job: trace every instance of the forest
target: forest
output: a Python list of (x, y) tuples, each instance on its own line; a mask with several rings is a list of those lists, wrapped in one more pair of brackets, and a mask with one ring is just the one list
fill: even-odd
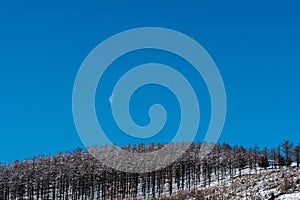
[[(266, 148), (261, 149), (256, 146), (249, 148), (245, 148), (242, 146), (231, 146), (227, 144), (217, 144), (195, 143), (191, 144), (190, 148), (173, 163), (162, 169), (155, 171), (151, 171), (144, 173), (131, 173), (115, 170), (108, 167), (90, 154), (87, 150), (79, 149), (54, 155), (33, 157), (33, 158), (15, 162), (11, 164), (0, 164), (0, 200), (18, 199), (22, 200), (29, 199), (43, 200), (52, 199), (70, 200), (91, 199), (155, 199), (165, 196), (170, 196), (181, 191), (190, 191), (199, 188), (209, 188), (212, 182), (221, 182), (234, 177), (240, 177), (244, 175), (244, 168), (259, 174), (262, 170), (287, 168), (294, 162), (299, 169), (300, 157), (300, 145), (295, 145), (289, 141), (285, 141), (276, 147), (270, 149)], [(150, 152), (165, 146), (162, 144), (130, 145), (121, 148), (131, 152)], [(205, 156), (201, 156), (201, 151), (209, 147), (213, 147)]]

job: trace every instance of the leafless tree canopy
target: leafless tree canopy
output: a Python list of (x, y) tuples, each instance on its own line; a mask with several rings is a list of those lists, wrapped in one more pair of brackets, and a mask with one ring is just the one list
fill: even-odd
[[(60, 153), (53, 156), (41, 156), (19, 162), (17, 161), (10, 165), (0, 165), (0, 200), (21, 199), (60, 199), (64, 200), (93, 199), (116, 199), (133, 198), (140, 196), (146, 199), (159, 197), (163, 194), (172, 195), (174, 191), (187, 190), (194, 190), (196, 186), (209, 187), (212, 181), (212, 177), (219, 182), (223, 181), (226, 177), (241, 176), (241, 171), (246, 168), (256, 170), (258, 166), (265, 168), (269, 167), (278, 168), (284, 165), (290, 165), (292, 160), (299, 162), (299, 145), (294, 147), (290, 141), (284, 141), (282, 145), (272, 149), (265, 148), (261, 150), (256, 147), (247, 149), (241, 146), (231, 146), (227, 144), (216, 144), (205, 157), (200, 151), (204, 151), (213, 146), (203, 143), (193, 143), (188, 150), (173, 163), (159, 170), (142, 173), (131, 173), (115, 170), (106, 166), (106, 165), (86, 151), (80, 149), (70, 152)], [(162, 148), (162, 144), (141, 145), (124, 146), (122, 149), (131, 152), (152, 152), (157, 149)], [(113, 155), (109, 155), (112, 159), (115, 165), (118, 165), (118, 160), (113, 159)], [(100, 147), (99, 151), (106, 153), (105, 147)], [(165, 162), (162, 160), (157, 160), (157, 162)]]

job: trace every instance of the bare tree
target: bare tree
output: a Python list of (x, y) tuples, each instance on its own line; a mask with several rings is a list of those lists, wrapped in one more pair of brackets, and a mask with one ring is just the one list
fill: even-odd
[(294, 156), (297, 163), (297, 167), (299, 168), (300, 160), (300, 144), (296, 145), (298, 146), (295, 146), (294, 151)]
[(285, 164), (286, 166), (290, 166), (292, 162), (293, 147), (293, 143), (289, 142), (291, 141), (286, 140), (282, 143), (281, 147), (282, 145), (282, 150), (285, 155)]

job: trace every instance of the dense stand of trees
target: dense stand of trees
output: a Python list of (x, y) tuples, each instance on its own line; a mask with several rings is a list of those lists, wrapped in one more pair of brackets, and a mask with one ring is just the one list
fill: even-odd
[[(201, 156), (201, 151), (205, 150), (208, 145), (204, 143), (196, 143), (191, 145), (190, 149), (175, 162), (163, 169), (142, 174), (121, 172), (107, 167), (84, 150), (78, 149), (72, 152), (60, 153), (53, 156), (42, 156), (20, 162), (16, 161), (12, 164), (0, 165), (0, 199), (6, 200), (15, 199), (40, 199), (44, 200), (49, 199), (75, 200), (84, 199), (119, 199), (141, 197), (145, 199), (152, 198), (157, 198), (163, 195), (172, 195), (174, 191), (183, 190), (192, 190), (199, 186), (208, 187), (214, 181), (223, 182), (227, 177), (242, 176), (243, 169), (247, 168), (256, 171), (270, 167), (279, 169), (284, 166), (290, 166), (293, 160), (297, 162), (299, 168), (299, 159), (300, 145), (294, 146), (290, 141), (284, 141), (282, 145), (272, 149), (265, 148), (261, 150), (257, 147), (247, 149), (241, 146), (231, 146), (227, 144), (216, 144), (210, 152), (205, 157)], [(129, 151), (147, 152), (152, 150), (161, 144), (151, 144), (147, 145), (129, 146), (125, 148)]]

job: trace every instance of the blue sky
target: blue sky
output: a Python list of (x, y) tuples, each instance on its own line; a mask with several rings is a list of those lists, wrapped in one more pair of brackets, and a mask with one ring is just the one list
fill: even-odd
[[(0, 3), (0, 56), (1, 60), (0, 73), (0, 135), (0, 163), (11, 162), (17, 159), (22, 159), (36, 155), (47, 154), (83, 147), (74, 125), (72, 113), (72, 91), (76, 74), (82, 62), (91, 50), (102, 41), (119, 32), (134, 28), (152, 26), (170, 28), (184, 33), (198, 41), (209, 53), (219, 68), (226, 88), (228, 108), (226, 122), (219, 142), (249, 146), (257, 145), (272, 147), (287, 139), (296, 143), (300, 142), (299, 114), (300, 110), (300, 36), (300, 4), (297, 0), (291, 1), (185, 1), (115, 1), (9, 1)], [(157, 89), (168, 94), (159, 100), (173, 99), (170, 93), (154, 86), (147, 91)], [(157, 58), (171, 64), (172, 59), (165, 55), (161, 55)], [(209, 113), (206, 105), (204, 109), (204, 127)], [(175, 123), (169, 123), (169, 128), (176, 128)], [(126, 62), (130, 63), (138, 59), (133, 57)], [(140, 109), (133, 107), (134, 113)], [(151, 52), (154, 58), (157, 52)], [(146, 56), (140, 55), (139, 59)], [(174, 117), (174, 122), (179, 119)]]

